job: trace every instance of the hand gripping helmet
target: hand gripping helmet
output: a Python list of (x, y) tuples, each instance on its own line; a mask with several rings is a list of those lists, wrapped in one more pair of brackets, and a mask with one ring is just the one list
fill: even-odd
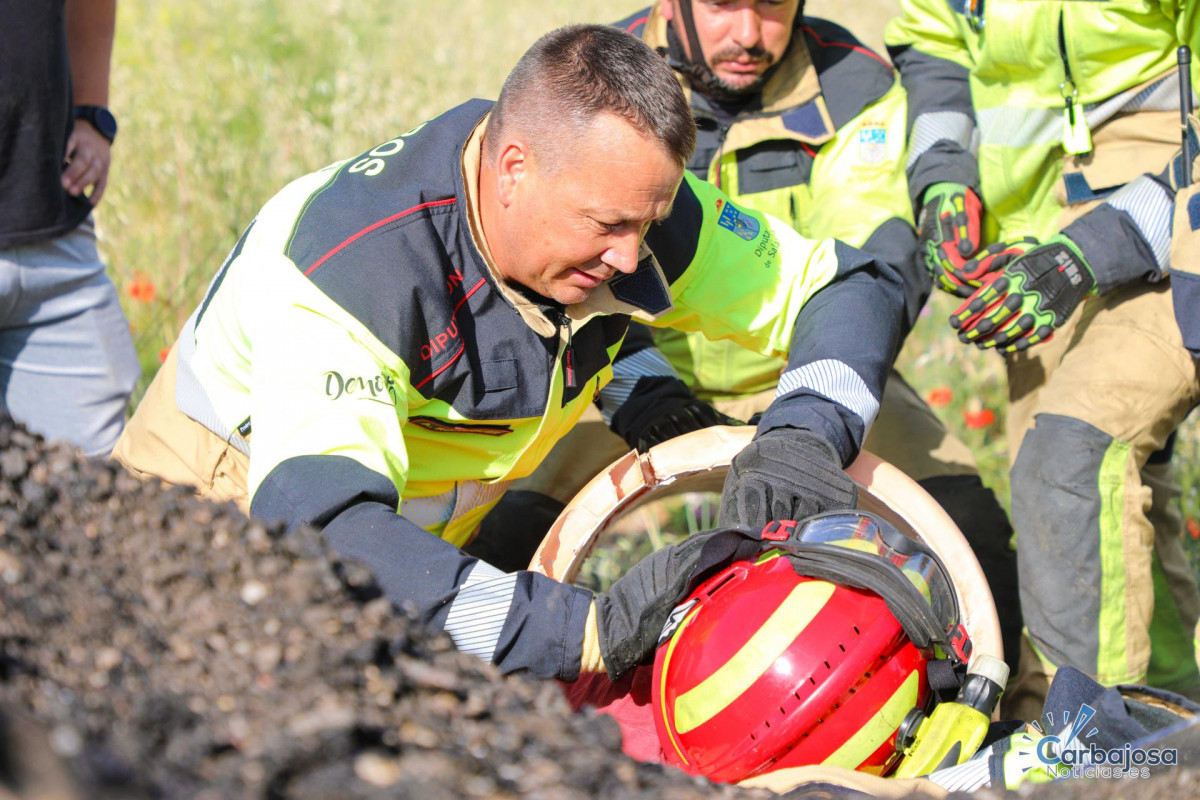
[(704, 582), (676, 609), (664, 630), (654, 660), (652, 702), (656, 727), (668, 763), (716, 781), (730, 782), (786, 767), (818, 764), (835, 765), (885, 776), (899, 759), (895, 746), (897, 730), (910, 710), (930, 705), (929, 665), (944, 658), (939, 675), (960, 674), (970, 650), (947, 571), (931, 551), (875, 515), (853, 511), (820, 514), (801, 522), (772, 522), (763, 530), (764, 552), (755, 560), (735, 563)]

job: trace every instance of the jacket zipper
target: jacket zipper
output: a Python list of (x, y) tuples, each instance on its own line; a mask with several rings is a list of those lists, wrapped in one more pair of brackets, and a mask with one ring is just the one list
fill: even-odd
[(565, 313), (560, 311), (558, 314), (558, 323), (565, 327), (567, 335), (567, 342), (563, 360), (564, 366), (564, 379), (566, 388), (576, 388), (576, 376), (573, 356), (572, 337), (572, 332), (570, 320)]

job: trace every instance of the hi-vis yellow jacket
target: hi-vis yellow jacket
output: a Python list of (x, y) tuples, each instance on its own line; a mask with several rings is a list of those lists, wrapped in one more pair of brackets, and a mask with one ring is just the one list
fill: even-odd
[(781, 222), (739, 207), (713, 187), (688, 175), (676, 197), (671, 218), (650, 227), (636, 272), (612, 279), (577, 307), (533, 302), (502, 284), (487, 266), (475, 236), (464, 172), (491, 104), (476, 99), (361, 155), (298, 179), (267, 203), (238, 242), (180, 336), (176, 400), (181, 411), (249, 454), (251, 511), (259, 517), (319, 525), (334, 548), (367, 563), (392, 601), (415, 606), (429, 624), (446, 628), (462, 648), (511, 669), (570, 679), (577, 675), (590, 592), (526, 572), (504, 574), (458, 550), (510, 481), (528, 475), (606, 383), (632, 314), (652, 325), (704, 331), (768, 355), (790, 354), (785, 392), (764, 418), (762, 428), (803, 427), (823, 435), (849, 461), (875, 411), (899, 332), (899, 280), (889, 266), (838, 242), (805, 240)]
[[(1058, 232), (1063, 205), (1104, 199), (1097, 208), (1062, 231), (1077, 243), (1095, 272), (1101, 293), (1134, 280), (1158, 280), (1168, 271), (1174, 185), (1165, 172), (1171, 153), (1150, 169), (1139, 164), (1136, 152), (1114, 148), (1091, 154), (1091, 132), (1118, 122), (1136, 131), (1136, 114), (1147, 112), (1179, 112), (1178, 45), (1200, 46), (1199, 5), (1189, 0), (901, 0), (902, 14), (888, 26), (886, 40), (909, 96), (911, 124), (908, 173), (914, 201), (935, 181), (957, 181), (979, 190), (988, 216), (988, 239), (1006, 239), (1028, 235), (1041, 239)], [(1192, 60), (1193, 82), (1200, 74), (1200, 60)]]
[[(906, 308), (910, 326), (930, 290), (929, 277), (913, 260), (916, 238), (905, 173), (906, 102), (904, 93), (890, 65), (837, 25), (813, 17), (797, 17), (791, 45), (760, 94), (731, 113), (690, 88), (686, 78), (679, 76), (697, 119), (698, 143), (689, 171), (721, 188), (738, 203), (781, 219), (805, 237), (834, 238), (873, 253), (899, 269), (905, 282)], [(728, 341), (711, 341), (701, 333), (659, 329), (653, 340), (676, 373), (702, 398), (709, 401), (747, 395), (775, 387), (786, 363), (780, 358), (766, 358)], [(655, 4), (616, 24), (667, 55), (672, 53), (674, 35)], [(604, 396), (605, 411), (619, 410), (624, 376), (621, 372)], [(641, 376), (651, 375), (647, 355)]]

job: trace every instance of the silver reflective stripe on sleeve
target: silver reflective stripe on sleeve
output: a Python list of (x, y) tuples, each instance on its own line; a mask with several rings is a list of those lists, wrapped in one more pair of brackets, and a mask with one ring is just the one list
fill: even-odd
[(1128, 214), (1136, 224), (1143, 238), (1150, 247), (1160, 270), (1165, 270), (1168, 263), (1171, 244), (1171, 228), (1174, 204), (1162, 185), (1146, 176), (1142, 176), (1127, 184), (1107, 199), (1109, 205)]
[(622, 358), (613, 365), (614, 375), (611, 381), (602, 388), (599, 393), (600, 410), (605, 422), (610, 424), (612, 418), (629, 397), (639, 378), (644, 377), (680, 377), (657, 348), (647, 347), (631, 355)]
[(402, 500), (399, 513), (420, 527), (428, 530), (458, 519), (474, 509), (492, 502), (504, 494), (513, 481), (500, 481), (488, 484), (484, 484), (478, 481), (462, 481), (442, 494), (429, 496), (406, 498)]
[(990, 759), (998, 756), (988, 756), (975, 758), (959, 765), (935, 771), (928, 775), (927, 779), (939, 786), (951, 792), (968, 792), (991, 785), (991, 768)]
[(451, 604), (444, 628), (460, 650), (490, 662), (512, 603), (517, 573), (504, 573), (484, 561), (478, 561), (473, 568), (460, 588), (457, 596)]
[(865, 428), (869, 429), (879, 410), (879, 401), (873, 396), (864, 380), (849, 366), (843, 362), (831, 358), (807, 364), (784, 373), (781, 377), (775, 394), (777, 398), (802, 388), (810, 389), (851, 410), (863, 420)]
[(906, 168), (911, 168), (918, 158), (940, 141), (951, 141), (966, 151), (974, 154), (977, 145), (976, 126), (972, 116), (963, 112), (947, 111), (921, 113), (915, 119), (910, 136), (910, 147)]

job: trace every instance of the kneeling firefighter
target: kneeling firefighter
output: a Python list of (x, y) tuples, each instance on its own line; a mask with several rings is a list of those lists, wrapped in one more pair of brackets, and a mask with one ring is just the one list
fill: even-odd
[(1002, 660), (977, 653), (966, 671), (972, 648), (949, 572), (932, 551), (873, 514), (855, 511), (821, 514), (801, 522), (773, 522), (762, 532), (763, 552), (756, 559), (734, 563), (704, 582), (677, 608), (665, 628), (654, 661), (652, 700), (655, 722), (667, 762), (718, 781), (733, 782), (783, 768), (817, 764), (843, 767), (882, 776), (913, 777), (967, 761), (981, 745), (1009, 671)]

